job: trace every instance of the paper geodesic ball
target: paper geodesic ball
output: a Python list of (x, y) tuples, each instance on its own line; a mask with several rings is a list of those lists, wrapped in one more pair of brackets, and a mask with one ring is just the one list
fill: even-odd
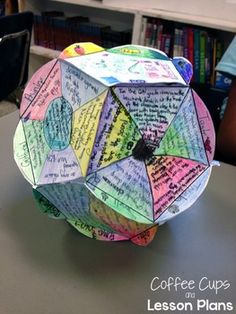
[(41, 67), (34, 75), (28, 84), (23, 95), (20, 111), (20, 120), (14, 136), (14, 156), (18, 166), (27, 180), (32, 184), (35, 197), (43, 211), (55, 218), (64, 218), (78, 230), (87, 236), (102, 240), (130, 240), (139, 245), (146, 245), (153, 239), (158, 225), (187, 209), (197, 199), (204, 189), (210, 175), (215, 143), (214, 128), (209, 113), (199, 96), (190, 88), (189, 84), (192, 74), (192, 66), (185, 58), (169, 59), (165, 54), (157, 50), (133, 45), (127, 45), (106, 50), (91, 43), (73, 44), (63, 51), (60, 56)]

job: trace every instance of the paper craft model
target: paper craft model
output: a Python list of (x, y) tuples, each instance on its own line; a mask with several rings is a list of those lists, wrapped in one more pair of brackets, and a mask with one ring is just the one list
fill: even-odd
[(83, 234), (96, 239), (113, 241), (120, 240), (130, 240), (139, 245), (147, 245), (153, 238), (159, 225), (190, 207), (203, 191), (210, 175), (215, 143), (214, 129), (210, 115), (202, 101), (189, 85), (192, 74), (192, 66), (185, 58), (170, 59), (163, 53), (154, 49), (133, 45), (127, 45), (106, 50), (92, 43), (71, 44), (60, 56), (41, 67), (34, 75), (25, 89), (20, 110), (20, 120), (14, 136), (14, 156), (17, 164), (26, 179), (32, 184), (35, 197), (42, 210), (55, 218), (64, 218)]

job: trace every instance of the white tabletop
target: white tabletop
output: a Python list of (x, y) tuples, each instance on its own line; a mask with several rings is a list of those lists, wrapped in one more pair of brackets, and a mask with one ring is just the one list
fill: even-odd
[[(229, 310), (231, 303), (234, 308), (230, 313), (236, 313), (235, 297), (236, 293), (236, 191), (235, 187), (236, 175), (236, 168), (222, 163), (220, 167), (214, 167), (209, 183), (203, 194), (191, 208), (179, 216), (160, 227), (153, 242), (145, 248), (136, 246), (128, 242), (109, 243), (92, 240), (83, 236), (63, 221), (55, 221), (40, 213), (35, 204), (29, 183), (24, 179), (13, 160), (12, 141), (14, 132), (18, 119), (18, 111), (0, 119), (0, 253), (0, 314), (117, 314), (138, 314), (148, 313), (148, 303), (150, 312), (171, 313), (190, 313), (190, 310), (162, 311), (154, 311), (154, 307), (163, 306), (163, 302), (173, 302), (181, 308), (179, 302), (192, 304), (191, 313), (208, 313), (201, 300), (207, 299), (211, 302), (223, 302)], [(172, 286), (168, 289), (165, 283), (172, 278), (178, 282), (180, 277), (183, 286), (178, 285), (176, 289)], [(163, 289), (151, 290), (151, 282), (154, 278), (152, 289), (162, 284)], [(192, 281), (192, 285), (185, 289), (184, 280)], [(218, 286), (218, 291), (211, 289), (213, 284)]]

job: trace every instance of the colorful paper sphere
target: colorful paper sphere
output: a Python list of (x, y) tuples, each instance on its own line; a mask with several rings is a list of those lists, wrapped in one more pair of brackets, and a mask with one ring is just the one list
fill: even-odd
[(106, 50), (92, 43), (81, 43), (72, 45), (63, 51), (60, 56), (44, 65), (35, 73), (24, 91), (20, 111), (20, 120), (14, 138), (14, 156), (18, 166), (27, 180), (32, 184), (35, 197), (42, 210), (55, 218), (64, 218), (84, 235), (101, 240), (130, 240), (139, 245), (146, 245), (153, 239), (158, 225), (175, 216), (189, 207), (197, 199), (204, 189), (210, 175), (215, 143), (214, 127), (208, 111), (199, 96), (190, 88), (189, 84), (192, 74), (192, 66), (185, 58), (169, 59), (165, 54), (157, 50), (141, 46), (127, 45)]

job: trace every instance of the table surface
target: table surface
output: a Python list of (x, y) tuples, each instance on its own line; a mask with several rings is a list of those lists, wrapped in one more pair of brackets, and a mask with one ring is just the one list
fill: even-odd
[[(164, 313), (185, 313), (180, 311), (177, 302), (190, 302), (193, 307), (191, 313), (200, 313), (197, 303), (200, 298), (212, 302), (231, 302), (234, 308), (230, 313), (236, 313), (235, 297), (236, 293), (236, 241), (236, 191), (235, 186), (236, 168), (222, 163), (220, 167), (213, 167), (209, 183), (203, 194), (189, 210), (160, 227), (154, 241), (147, 247), (140, 247), (128, 242), (107, 243), (86, 238), (63, 221), (56, 221), (40, 213), (33, 200), (30, 184), (23, 178), (13, 159), (12, 140), (19, 117), (17, 111), (0, 119), (0, 154), (1, 158), (0, 199), (0, 314), (7, 314), (101, 314), (119, 313), (126, 314), (140, 314), (145, 313), (154, 308), (156, 302), (175, 302), (176, 311), (164, 311)], [(166, 285), (170, 281), (182, 282), (182, 286)], [(185, 287), (184, 280), (192, 281), (192, 286)], [(205, 312), (205, 306), (201, 312)]]

